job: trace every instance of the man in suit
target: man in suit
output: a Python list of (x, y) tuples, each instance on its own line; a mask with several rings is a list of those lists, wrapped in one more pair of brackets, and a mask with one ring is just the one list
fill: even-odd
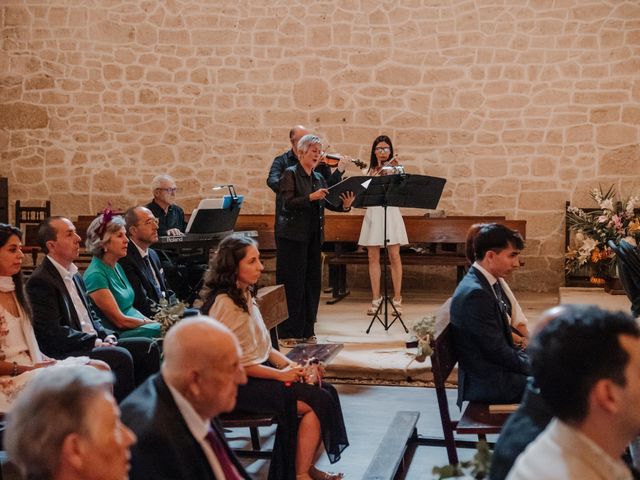
[(208, 317), (198, 315), (181, 321), (169, 330), (164, 341), (164, 361), (160, 373), (153, 376), (135, 390), (121, 405), (123, 422), (138, 436), (138, 443), (132, 450), (132, 466), (129, 477), (133, 480), (214, 479), (232, 480), (250, 478), (227, 445), (222, 430), (215, 421), (216, 415), (234, 410), (238, 385), (246, 383), (246, 375), (239, 361), (241, 352), (235, 336), (222, 324)]
[(500, 224), (485, 224), (474, 238), (474, 248), (476, 260), (454, 292), (450, 310), (451, 324), (455, 348), (459, 359), (458, 406), (465, 400), (486, 403), (518, 403), (522, 397), (525, 388), (528, 371), (527, 354), (513, 343), (509, 322), (511, 306), (507, 297), (503, 292), (498, 279), (506, 276), (519, 266), (519, 255), (525, 244), (519, 233)]
[(104, 328), (92, 307), (82, 278), (73, 262), (79, 255), (80, 239), (73, 224), (69, 219), (59, 216), (47, 218), (39, 227), (38, 234), (39, 244), (46, 257), (30, 276), (26, 286), (33, 312), (34, 330), (41, 350), (47, 355), (58, 359), (67, 357), (84, 355), (105, 361), (112, 369), (116, 377), (115, 396), (119, 401), (132, 391), (134, 387), (160, 368), (159, 349), (148, 338), (131, 338), (118, 341), (113, 332)]
[(137, 206), (126, 210), (124, 217), (126, 224), (127, 234), (130, 240), (127, 249), (127, 255), (119, 261), (135, 293), (134, 307), (147, 317), (152, 318), (155, 313), (152, 308), (154, 304), (159, 304), (161, 299), (165, 299), (170, 303), (175, 302), (175, 294), (167, 287), (162, 266), (158, 255), (150, 246), (158, 241), (158, 220), (147, 207)]
[(130, 447), (136, 440), (135, 435), (121, 423), (118, 408), (111, 394), (112, 374), (87, 366), (68, 368), (51, 368), (44, 374), (35, 376), (18, 396), (9, 413), (4, 438), (4, 446), (12, 463), (18, 466), (23, 478), (58, 480), (126, 480), (128, 476)]

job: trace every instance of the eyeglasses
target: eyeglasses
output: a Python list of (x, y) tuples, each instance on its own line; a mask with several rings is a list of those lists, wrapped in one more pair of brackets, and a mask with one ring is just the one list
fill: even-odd
[(167, 193), (175, 193), (179, 190), (178, 189), (177, 187), (173, 187), (169, 188), (157, 188), (157, 190), (169, 192)]
[(390, 153), (391, 149), (390, 147), (376, 147), (375, 150), (375, 152), (379, 152), (380, 153), (384, 152), (386, 153)]
[(154, 217), (154, 218), (147, 219), (143, 224), (143, 225), (148, 226), (154, 224), (157, 226), (158, 224), (159, 226), (159, 219)]

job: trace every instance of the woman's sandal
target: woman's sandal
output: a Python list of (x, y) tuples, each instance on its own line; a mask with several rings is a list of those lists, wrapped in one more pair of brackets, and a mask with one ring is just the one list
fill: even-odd
[(316, 468), (315, 466), (311, 466), (309, 470), (309, 475), (312, 480), (342, 480), (345, 474), (341, 473), (325, 472)]

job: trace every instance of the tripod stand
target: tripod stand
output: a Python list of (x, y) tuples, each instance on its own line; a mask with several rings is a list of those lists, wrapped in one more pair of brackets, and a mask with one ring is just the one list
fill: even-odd
[[(353, 204), (354, 207), (361, 207), (382, 206), (384, 210), (384, 240), (385, 258), (383, 267), (384, 275), (384, 293), (383, 300), (378, 307), (366, 331), (367, 335), (372, 327), (373, 323), (377, 320), (381, 323), (386, 331), (398, 320), (408, 334), (408, 330), (400, 314), (388, 295), (387, 268), (388, 249), (387, 228), (387, 206), (407, 207), (431, 209), (436, 208), (446, 181), (442, 178), (419, 175), (410, 175), (402, 173), (393, 175), (375, 177), (371, 178), (364, 191), (358, 194)], [(389, 323), (389, 302), (391, 305), (393, 319)]]
[[(387, 270), (388, 250), (388, 244), (389, 240), (387, 234), (387, 209), (386, 198), (382, 206), (384, 213), (384, 233), (383, 240), (385, 256), (384, 255), (383, 270), (383, 300), (378, 306), (370, 323), (366, 331), (367, 335), (369, 333), (375, 321), (378, 320), (382, 325), (386, 331), (398, 320), (407, 334), (408, 330), (402, 319), (401, 314), (393, 303), (392, 298), (389, 297), (388, 292), (388, 279)], [(389, 323), (388, 314), (388, 305), (390, 304), (393, 311), (393, 319)], [(383, 319), (379, 316), (382, 310), (384, 310)]]

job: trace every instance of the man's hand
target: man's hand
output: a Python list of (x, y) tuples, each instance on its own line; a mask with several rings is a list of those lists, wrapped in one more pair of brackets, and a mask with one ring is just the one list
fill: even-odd
[(179, 236), (184, 235), (180, 230), (176, 228), (172, 228), (172, 229), (167, 230), (167, 235), (170, 236)]

